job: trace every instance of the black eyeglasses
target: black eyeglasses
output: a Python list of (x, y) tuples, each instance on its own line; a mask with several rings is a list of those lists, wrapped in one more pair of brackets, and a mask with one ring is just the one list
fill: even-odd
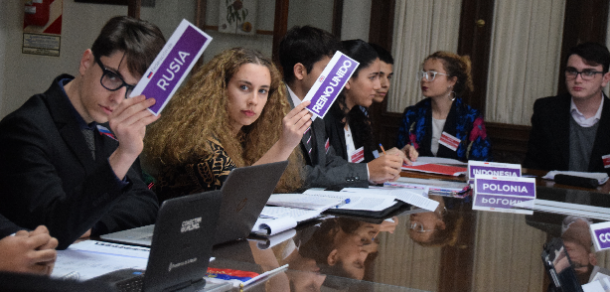
[(106, 67), (101, 61), (98, 57), (94, 57), (96, 62), (103, 71), (102, 76), (100, 80), (101, 85), (106, 89), (110, 91), (116, 91), (123, 87), (126, 87), (125, 98), (128, 98), (133, 89), (134, 89), (135, 85), (131, 85), (125, 82), (119, 73), (108, 69)]
[(595, 76), (597, 74), (603, 74), (603, 72), (587, 69), (584, 70), (580, 72), (578, 71), (574, 68), (568, 68), (565, 70), (566, 78), (571, 79), (576, 79), (580, 73), (582, 79), (587, 81), (592, 80)]

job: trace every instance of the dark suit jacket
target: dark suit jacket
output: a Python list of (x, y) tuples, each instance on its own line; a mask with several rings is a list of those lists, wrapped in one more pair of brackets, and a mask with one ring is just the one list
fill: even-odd
[(5, 237), (10, 235), (18, 231), (23, 229), (16, 225), (5, 217), (0, 214), (0, 240)]
[[(344, 130), (345, 124), (342, 122), (343, 118), (338, 112), (331, 109), (324, 118), (326, 132), (328, 135), (330, 140), (330, 144), (335, 150), (336, 155), (348, 161), (347, 147)], [(355, 147), (356, 150), (364, 146), (364, 133), (361, 132), (365, 129), (354, 127), (350, 122), (350, 127)], [(364, 159), (362, 163), (367, 163), (374, 160), (374, 156), (370, 148), (365, 146), (364, 151)], [(359, 107), (355, 107), (351, 110), (356, 110), (362, 112), (362, 118), (366, 118)]]
[[(321, 118), (316, 118), (311, 125), (315, 138), (312, 142), (312, 147), (315, 147), (316, 154), (312, 155), (305, 150), (305, 144), (308, 142), (303, 138), (300, 143), (301, 149), (307, 163), (305, 167), (306, 171), (305, 188), (317, 187), (332, 188), (336, 189), (347, 187), (368, 187), (368, 176), (366, 164), (358, 164), (350, 163), (335, 154), (334, 148), (330, 145), (327, 151), (325, 146), (327, 139), (324, 122)], [(292, 108), (294, 108), (294, 104), (287, 89), (286, 96)]]
[[(528, 147), (528, 151), (522, 167), (529, 168), (547, 170), (568, 170), (569, 164), (569, 157), (570, 119), (572, 119), (570, 112), (571, 95), (567, 94), (537, 99), (534, 105), (534, 112), (531, 119), (532, 127)], [(605, 172), (610, 174), (610, 168), (604, 168), (603, 162), (601, 157), (610, 153), (610, 100), (604, 94), (604, 102), (597, 132), (593, 146), (589, 164), (588, 171), (593, 172)]]
[(33, 96), (20, 108), (3, 119), (0, 124), (0, 183), (3, 187), (1, 195), (0, 213), (18, 225), (33, 230), (39, 225), (46, 225), (51, 235), (57, 238), (59, 242), (58, 249), (63, 249), (92, 227), (94, 235), (107, 233), (154, 223), (157, 215), (158, 205), (156, 197), (142, 181), (139, 161), (136, 161), (127, 174), (128, 185), (124, 186), (118, 180), (107, 159), (119, 145), (117, 141), (94, 130), (94, 136), (96, 147), (96, 157), (94, 161), (74, 114), (72, 107), (58, 81), (72, 76), (63, 75), (56, 78), (49, 89), (44, 93)]

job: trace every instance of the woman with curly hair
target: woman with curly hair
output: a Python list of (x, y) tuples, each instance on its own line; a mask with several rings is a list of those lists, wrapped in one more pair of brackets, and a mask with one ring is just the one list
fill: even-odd
[(432, 156), (455, 159), (463, 161), (472, 160), (491, 161), (491, 145), (487, 136), (481, 113), (464, 103), (460, 97), (472, 91), (471, 63), (469, 56), (460, 56), (450, 52), (438, 51), (426, 58), (423, 64), (423, 70), (418, 72), (422, 93), (426, 98), (415, 105), (405, 108), (397, 139), (397, 147), (406, 152), (418, 151), (420, 156)]
[[(374, 152), (377, 148), (374, 139), (370, 119), (360, 107), (368, 108), (372, 104), (377, 92), (381, 88), (379, 76), (380, 72), (380, 60), (375, 49), (366, 42), (358, 39), (342, 41), (343, 51), (348, 56), (357, 61), (359, 65), (345, 86), (337, 100), (324, 118), (330, 145), (334, 147), (336, 154), (349, 162), (358, 163), (367, 163), (375, 160)], [(398, 149), (391, 149), (388, 153), (404, 156)], [(409, 160), (404, 161), (410, 164)]]
[(160, 120), (153, 124), (146, 136), (144, 153), (148, 172), (156, 179), (155, 189), (160, 201), (170, 198), (220, 188), (231, 170), (238, 167), (289, 160), (289, 166), (275, 189), (279, 192), (294, 191), (303, 185), (300, 167), (303, 158), (295, 148), (311, 123), (311, 115), (305, 108), (308, 102), (302, 104), (291, 111), (283, 89), (280, 74), (272, 62), (258, 51), (242, 48), (234, 48), (218, 55), (192, 75), (187, 85), (182, 87), (165, 110)]

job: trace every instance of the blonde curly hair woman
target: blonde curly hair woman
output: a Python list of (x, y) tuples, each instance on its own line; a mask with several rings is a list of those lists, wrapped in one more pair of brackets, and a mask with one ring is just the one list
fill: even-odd
[(144, 150), (145, 160), (150, 167), (149, 171), (157, 181), (155, 189), (160, 201), (170, 198), (208, 190), (219, 189), (231, 170), (238, 167), (289, 160), (289, 166), (275, 189), (278, 193), (298, 190), (304, 181), (301, 174), (302, 154), (294, 149), (311, 123), (311, 115), (305, 108), (305, 103), (291, 111), (286, 99), (280, 74), (272, 62), (258, 51), (242, 48), (234, 48), (216, 56), (191, 76), (189, 83), (179, 91), (168, 106), (160, 120), (153, 124), (146, 136)]

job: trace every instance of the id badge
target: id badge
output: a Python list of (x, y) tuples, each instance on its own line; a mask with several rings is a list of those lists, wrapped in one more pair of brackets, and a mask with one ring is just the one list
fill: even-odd
[(348, 156), (350, 161), (349, 162), (355, 163), (359, 163), (363, 161), (364, 161), (364, 147), (360, 147), (360, 148), (350, 153), (349, 154)]
[(442, 132), (441, 138), (439, 140), (439, 144), (440, 144), (454, 151), (456, 151), (461, 141), (461, 140), (452, 135), (451, 135), (446, 132)]

